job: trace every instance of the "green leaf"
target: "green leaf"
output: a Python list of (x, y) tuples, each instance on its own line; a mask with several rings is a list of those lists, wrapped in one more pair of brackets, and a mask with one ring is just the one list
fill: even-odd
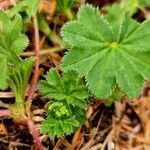
[(142, 5), (144, 7), (150, 6), (150, 1), (148, 0), (139, 0), (139, 5)]
[(1, 74), (1, 80), (0, 85), (0, 89), (3, 89), (8, 86), (6, 80), (7, 82), (7, 77), (8, 79), (7, 75), (8, 73), (7, 60), (3, 55), (0, 55), (0, 64), (1, 68), (0, 71), (2, 71)]
[(27, 58), (29, 59), (21, 60), (19, 64), (18, 64), (14, 67), (13, 67), (8, 71), (10, 71), (9, 76), (9, 84), (11, 88), (15, 94), (17, 102), (18, 104), (20, 100), (21, 103), (23, 103), (25, 98), (25, 94), (29, 78), (31, 74), (33, 66), (35, 60), (32, 58)]
[(68, 19), (72, 20), (74, 17), (74, 16), (71, 10), (73, 6), (73, 5), (75, 2), (75, 0), (57, 0), (57, 10), (60, 12), (64, 13), (68, 18)]
[(26, 12), (29, 17), (34, 16), (36, 14), (39, 2), (41, 1), (39, 0), (31, 0), (33, 1), (29, 0), (22, 0), (15, 5), (17, 6), (12, 7), (12, 8), (9, 13), (11, 17), (21, 12)]
[(38, 22), (39, 30), (44, 33), (47, 37), (50, 37), (50, 35), (52, 32), (52, 31), (49, 25), (46, 21), (42, 14), (39, 14), (38, 12), (37, 16)]
[(51, 138), (54, 138), (56, 135), (58, 138), (63, 136), (64, 134), (68, 134), (66, 135), (73, 133), (74, 131), (74, 127), (78, 127), (79, 125), (79, 124), (73, 117), (71, 118), (67, 118), (63, 120), (61, 119), (57, 119), (53, 118), (49, 115), (46, 121), (43, 123), (42, 130), (43, 133), (47, 133)]
[(143, 7), (149, 7), (150, 5), (150, 0), (121, 0), (120, 6), (131, 16), (137, 12), (138, 8), (142, 8), (143, 10)]
[(62, 64), (62, 69), (65, 71), (71, 70), (75, 70), (81, 75), (86, 77), (87, 83), (90, 90), (99, 98), (105, 98), (109, 97), (112, 93), (116, 85), (117, 84), (121, 90), (130, 98), (135, 98), (139, 93), (143, 85), (144, 79), (150, 79), (150, 41), (149, 43), (150, 35), (150, 19), (140, 24), (128, 17), (120, 7), (118, 7), (122, 13), (118, 15), (118, 13), (111, 13), (115, 11), (108, 12), (108, 14), (104, 16), (100, 16), (98, 9), (95, 8), (90, 5), (84, 5), (80, 10), (78, 14), (78, 20), (69, 22), (64, 25), (61, 32), (63, 39), (71, 48), (64, 58)]
[(25, 108), (24, 103), (26, 90), (29, 78), (31, 74), (33, 65), (35, 60), (32, 58), (27, 58), (29, 59), (21, 60), (19, 64), (9, 70), (10, 71), (9, 76), (8, 82), (10, 87), (11, 88), (15, 95), (15, 100), (16, 102), (10, 106), (10, 108), (12, 112), (12, 116), (15, 121), (19, 120), (20, 121), (26, 119)]
[(110, 106), (114, 101), (118, 101), (122, 99), (121, 98), (125, 95), (123, 95), (122, 91), (120, 91), (120, 89), (117, 85), (114, 90), (111, 95), (112, 96), (110, 96), (106, 99), (104, 99), (104, 101), (105, 105)]
[(51, 69), (47, 74), (46, 77), (46, 81), (43, 81), (45, 80), (39, 82), (39, 89), (44, 96), (50, 98), (56, 99), (60, 101), (65, 100), (66, 100), (68, 104), (70, 104), (82, 107), (83, 108), (84, 108), (86, 104), (86, 100), (84, 100), (88, 98), (88, 91), (87, 89), (82, 82), (82, 81), (74, 71), (70, 71), (66, 73), (61, 77), (60, 77), (58, 73), (55, 69)]
[(89, 96), (87, 88), (84, 85), (81, 79), (79, 78), (77, 73), (73, 71), (69, 71), (64, 74), (61, 77), (58, 73), (56, 69), (52, 69), (47, 73), (46, 78), (46, 82), (45, 80), (41, 80), (38, 85), (39, 89), (44, 96), (48, 98), (52, 98), (52, 102), (48, 106), (47, 104), (48, 114), (47, 119), (43, 123), (42, 131), (45, 133), (49, 133), (47, 134), (52, 138), (56, 136), (61, 137), (65, 134), (69, 134), (74, 132), (79, 126), (85, 122), (86, 118), (86, 114), (85, 110), (87, 102), (88, 96)]
[(79, 116), (76, 116), (76, 112), (78, 112), (73, 110), (77, 109), (75, 110), (79, 109), (77, 108), (70, 110), (70, 108), (63, 102), (59, 102), (55, 101), (49, 106), (48, 111), (48, 115), (47, 119), (43, 122), (42, 131), (44, 133), (46, 133), (52, 138), (56, 137), (54, 136), (61, 137), (65, 134), (70, 134), (74, 132), (80, 125), (80, 124), (77, 119), (78, 118), (82, 119), (79, 117), (83, 115), (79, 114)]
[(22, 33), (22, 20), (20, 16), (18, 15), (14, 16), (13, 20), (9, 18), (4, 11), (0, 10), (0, 59), (1, 57), (0, 61), (1, 69), (0, 67), (1, 76), (0, 89), (6, 89), (8, 86), (7, 80), (8, 78), (9, 68), (20, 61), (19, 57), (18, 57), (24, 48), (25, 49), (28, 43), (28, 41), (27, 37), (23, 34)]
[(139, 0), (121, 0), (121, 7), (131, 16), (135, 13), (136, 13), (137, 10), (139, 5)]

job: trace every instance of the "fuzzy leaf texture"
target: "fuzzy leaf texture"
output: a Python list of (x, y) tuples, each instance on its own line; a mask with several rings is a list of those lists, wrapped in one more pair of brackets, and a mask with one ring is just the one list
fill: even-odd
[(33, 65), (35, 61), (33, 58), (27, 58), (29, 59), (22, 60), (17, 66), (13, 67), (10, 69), (9, 80), (8, 82), (10, 87), (14, 93), (15, 95), (15, 103), (10, 106), (10, 110), (11, 108), (13, 118), (15, 121), (20, 120), (24, 120), (24, 118), (26, 118), (24, 103), (25, 99), (25, 95), (28, 82), (30, 76), (32, 71)]
[[(99, 14), (99, 10), (90, 5), (85, 5), (79, 9), (78, 18), (76, 21), (72, 21), (64, 25), (61, 32), (63, 40), (71, 47), (70, 51), (66, 55), (63, 60), (61, 66), (64, 71), (72, 70), (76, 70), (79, 74), (86, 77), (87, 83), (90, 90), (99, 98), (106, 98), (110, 96), (117, 85), (129, 98), (135, 98), (139, 93), (143, 85), (144, 80), (150, 78), (150, 25), (150, 20), (147, 20), (140, 24), (128, 17), (121, 8), (117, 6), (112, 6), (112, 8), (108, 10), (108, 14), (104, 16)], [(115, 13), (114, 10), (119, 10)], [(114, 8), (118, 7), (118, 9)]]
[(22, 12), (26, 12), (26, 14), (30, 17), (35, 15), (37, 11), (39, 2), (41, 1), (39, 0), (31, 0), (33, 1), (29, 0), (23, 0), (19, 1), (16, 5), (17, 6), (12, 7), (12, 8), (9, 13), (9, 14), (11, 17), (17, 14), (18, 13)]
[(81, 79), (79, 78), (77, 73), (73, 71), (69, 71), (64, 74), (60, 76), (57, 71), (58, 70), (52, 69), (47, 73), (46, 78), (46, 82), (45, 80), (41, 80), (38, 85), (39, 89), (44, 96), (48, 98), (52, 98), (52, 103), (49, 104), (48, 109), (48, 115), (46, 119), (43, 123), (42, 131), (47, 134), (52, 138), (56, 136), (61, 137), (65, 134), (70, 134), (74, 132), (81, 125), (85, 122), (86, 118), (86, 114), (85, 109), (88, 102), (87, 100), (89, 95), (87, 89), (84, 85)]
[(25, 98), (25, 94), (29, 78), (31, 74), (33, 66), (35, 61), (34, 58), (27, 58), (29, 59), (21, 60), (20, 62), (16, 67), (12, 67), (10, 70), (9, 77), (9, 84), (11, 88), (15, 94), (16, 98), (21, 99), (21, 102), (23, 102)]
[(0, 10), (0, 67), (1, 76), (0, 89), (5, 89), (9, 86), (8, 85), (7, 79), (8, 81), (9, 68), (20, 61), (19, 57), (18, 57), (24, 48), (25, 49), (28, 43), (28, 41), (27, 37), (23, 34), (22, 33), (22, 20), (20, 16), (21, 15), (17, 15), (12, 19), (10, 19), (4, 11)]
[(45, 80), (41, 80), (39, 83), (39, 89), (44, 96), (46, 97), (55, 99), (60, 101), (64, 100), (69, 104), (75, 105), (80, 107), (84, 108), (86, 104), (86, 100), (84, 100), (88, 98), (88, 91), (86, 87), (84, 85), (81, 79), (79, 77), (78, 79), (78, 74), (73, 71), (69, 71), (66, 73), (61, 77), (55, 69), (52, 69), (47, 73), (46, 78), (46, 82)]
[(60, 101), (54, 101), (53, 103), (49, 105), (48, 110), (48, 115), (46, 119), (43, 123), (42, 130), (42, 132), (47, 134), (52, 138), (56, 137), (54, 136), (61, 137), (66, 134), (67, 135), (72, 133), (79, 128), (80, 124), (83, 124), (81, 123), (85, 122), (85, 111), (83, 115), (83, 111), (79, 108), (75, 107), (71, 108), (67, 103)]

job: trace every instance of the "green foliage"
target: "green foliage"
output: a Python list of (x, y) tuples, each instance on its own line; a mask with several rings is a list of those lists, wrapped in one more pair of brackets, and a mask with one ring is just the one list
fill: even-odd
[(34, 59), (32, 58), (27, 58), (29, 59), (21, 60), (20, 60), (19, 64), (16, 65), (18, 66), (13, 67), (8, 71), (10, 71), (9, 75), (9, 79), (8, 82), (10, 86), (14, 93), (15, 93), (16, 97), (21, 98), (21, 102), (23, 102), (25, 98), (25, 93), (27, 85), (30, 75), (31, 74), (34, 62)]
[(72, 133), (82, 124), (83, 124), (86, 118), (85, 114), (85, 110), (87, 102), (86, 100), (88, 97), (88, 91), (86, 87), (84, 85), (82, 81), (74, 71), (70, 71), (65, 73), (61, 78), (58, 73), (55, 69), (51, 69), (47, 74), (46, 77), (46, 81), (43, 80), (39, 82), (39, 89), (44, 96), (48, 98), (52, 98), (52, 102), (48, 107), (48, 116), (46, 120), (43, 124), (42, 130), (44, 133), (48, 133), (48, 135), (52, 138), (55, 136), (60, 137), (64, 135), (64, 134), (68, 134)]
[[(147, 20), (141, 24), (138, 23), (127, 16), (121, 8), (116, 5), (111, 8), (105, 16), (100, 16), (98, 9), (93, 8), (91, 5), (86, 5), (80, 8), (78, 15), (78, 20), (69, 22), (64, 25), (61, 32), (63, 39), (71, 48), (64, 58), (62, 64), (62, 69), (65, 71), (72, 70), (76, 70), (81, 76), (85, 76), (89, 89), (99, 98), (108, 98), (112, 93), (117, 85), (129, 98), (135, 98), (139, 93), (143, 85), (144, 79), (150, 79), (150, 58), (149, 60), (150, 52), (150, 41), (149, 43), (150, 35), (150, 20)], [(122, 12), (119, 14), (111, 10), (116, 10), (115, 6), (118, 7), (118, 12)]]
[(148, 0), (139, 0), (139, 6), (142, 5), (140, 6), (146, 7), (150, 6), (150, 1)]
[(23, 60), (19, 57), (20, 53), (25, 49), (28, 43), (28, 38), (22, 32), (22, 20), (20, 16), (18, 14), (11, 18), (9, 18), (5, 12), (1, 10), (0, 13), (0, 66), (1, 76), (0, 89), (5, 89), (9, 86), (15, 94), (16, 102), (10, 106), (10, 108), (12, 112), (12, 117), (16, 120), (23, 120), (26, 118), (24, 105), (25, 95), (27, 85), (30, 75), (31, 74), (34, 61), (33, 58), (31, 58)]
[(122, 0), (121, 3), (121, 7), (131, 16), (135, 13), (136, 13), (138, 6), (139, 5), (138, 0)]
[(64, 11), (68, 9), (72, 8), (73, 4), (74, 4), (75, 0), (57, 0), (58, 10), (59, 11), (63, 12)]
[(131, 16), (135, 13), (136, 13), (138, 8), (142, 8), (143, 10), (143, 7), (147, 7), (150, 6), (150, 0), (121, 0), (120, 6)]
[(4, 11), (1, 10), (0, 13), (0, 61), (1, 69), (0, 67), (1, 76), (0, 89), (5, 89), (9, 86), (8, 85), (7, 79), (8, 81), (9, 68), (16, 64), (20, 61), (19, 54), (23, 51), (21, 50), (25, 49), (28, 43), (28, 41), (27, 37), (23, 34), (22, 33), (22, 20), (20, 16), (21, 15), (17, 15), (12, 19), (9, 18)]
[(39, 28), (41, 32), (42, 32), (48, 37), (50, 37), (50, 35), (52, 32), (51, 28), (50, 28), (48, 23), (46, 21), (42, 14), (37, 13), (39, 14), (37, 14), (38, 24)]
[(82, 81), (74, 71), (70, 71), (66, 73), (61, 77), (60, 77), (58, 73), (55, 69), (51, 69), (47, 74), (46, 78), (46, 82), (45, 80), (40, 81), (39, 84), (39, 88), (42, 93), (45, 97), (50, 98), (57, 99), (58, 101), (65, 100), (66, 100), (68, 104), (71, 104), (84, 108), (86, 104), (85, 98), (86, 100), (88, 97), (88, 91), (86, 87), (84, 85)]
[(12, 7), (12, 8), (9, 13), (9, 14), (11, 17), (21, 12), (24, 12), (30, 17), (35, 15), (37, 11), (38, 5), (40, 1), (41, 0), (31, 0), (33, 1), (29, 0), (22, 0), (18, 2), (15, 7)]
[(11, 68), (9, 71), (10, 71), (9, 76), (8, 83), (13, 92), (14, 92), (15, 96), (15, 103), (10, 106), (10, 108), (12, 112), (12, 116), (15, 121), (20, 120), (24, 121), (24, 120), (26, 117), (24, 103), (25, 98), (25, 94), (29, 78), (31, 74), (34, 62), (34, 59), (32, 58), (27, 58), (29, 59), (21, 60), (16, 66)]
[(118, 101), (121, 100), (124, 95), (118, 86), (116, 86), (113, 91), (111, 95), (106, 99), (104, 99), (104, 101), (105, 105), (110, 106), (114, 101)]
[(75, 1), (76, 0), (57, 0), (57, 9), (59, 12), (63, 12), (65, 14), (67, 14), (65, 15), (69, 18), (68, 19), (72, 20), (74, 18), (72, 13), (71, 10)]
[(39, 30), (45, 34), (49, 40), (56, 44), (59, 44), (60, 42), (59, 38), (56, 33), (55, 28), (52, 30), (49, 25), (45, 19), (42, 14), (37, 13), (38, 24)]
[(76, 119), (74, 115), (70, 112), (69, 108), (66, 107), (67, 105), (61, 102), (55, 102), (51, 104), (48, 109), (48, 116), (46, 120), (43, 125), (42, 130), (44, 133), (48, 133), (48, 135), (52, 138), (56, 137), (54, 136), (61, 137), (65, 134), (69, 134), (73, 132), (74, 132), (74, 128), (80, 127), (78, 126), (80, 125), (79, 123)]

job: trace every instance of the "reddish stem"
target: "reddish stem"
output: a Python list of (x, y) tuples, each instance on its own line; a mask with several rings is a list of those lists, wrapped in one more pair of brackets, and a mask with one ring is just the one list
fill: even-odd
[[(30, 119), (27, 120), (27, 125), (33, 137), (33, 138), (36, 142), (38, 149), (39, 150), (43, 150), (43, 148), (41, 142), (39, 138), (39, 136), (35, 128), (35, 126), (32, 120)], [(12, 113), (11, 110), (0, 110), (0, 117), (11, 117)]]
[[(29, 89), (29, 94), (27, 100), (31, 101), (33, 97), (33, 95), (35, 91), (38, 79), (39, 67), (39, 60), (40, 62), (39, 58), (40, 54), (39, 53), (40, 49), (39, 42), (39, 32), (37, 18), (35, 15), (33, 19), (34, 24), (34, 28), (35, 40), (35, 52), (34, 50), (36, 57), (35, 71), (33, 77), (33, 78), (31, 82), (31, 87)], [(30, 131), (32, 134), (33, 138), (35, 141), (37, 145), (38, 149), (39, 150), (43, 150), (41, 141), (40, 141), (38, 133), (35, 128), (33, 121), (30, 119), (30, 115), (28, 116), (29, 118), (27, 122), (28, 127)]]
[(7, 109), (5, 110), (0, 110), (0, 117), (10, 117), (11, 115), (11, 111)]
[(34, 140), (35, 140), (38, 147), (38, 150), (43, 150), (43, 148), (41, 142), (39, 138), (39, 136), (36, 130), (35, 131), (35, 126), (32, 120), (30, 119), (28, 119), (27, 124), (30, 131), (32, 135)]
[(38, 79), (39, 68), (39, 64), (40, 58), (39, 60), (40, 55), (39, 51), (40, 52), (39, 39), (39, 35), (38, 24), (36, 15), (33, 19), (34, 25), (35, 42), (35, 52), (34, 50), (36, 57), (36, 59), (35, 70), (31, 84), (31, 87), (29, 89), (29, 94), (27, 100), (32, 100), (34, 92), (35, 92), (36, 87)]
[[(31, 86), (29, 90), (29, 94), (27, 100), (30, 100), (31, 101), (33, 97), (33, 95), (35, 91), (38, 79), (39, 65), (39, 55), (40, 57), (39, 52), (40, 51), (39, 44), (39, 33), (37, 19), (36, 15), (33, 19), (35, 32), (35, 53), (36, 57), (35, 72), (33, 76), (32, 83), (31, 81)], [(27, 117), (29, 117), (27, 121), (27, 125), (29, 129), (32, 134), (33, 138), (35, 141), (37, 145), (38, 149), (39, 150), (43, 150), (41, 141), (40, 141), (38, 133), (36, 130), (33, 122), (30, 118), (30, 116)], [(1, 110), (0, 113), (0, 117), (4, 117), (11, 116), (12, 112), (9, 110)]]

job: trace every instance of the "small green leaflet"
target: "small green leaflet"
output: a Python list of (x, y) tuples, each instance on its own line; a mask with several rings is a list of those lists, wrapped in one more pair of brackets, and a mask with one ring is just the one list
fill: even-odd
[(86, 99), (87, 99), (89, 95), (88, 96), (88, 91), (86, 87), (84, 85), (81, 79), (79, 77), (78, 79), (78, 74), (73, 71), (66, 72), (61, 78), (58, 73), (55, 69), (51, 69), (47, 74), (46, 77), (46, 81), (44, 80), (40, 81), (39, 84), (39, 88), (42, 93), (45, 97), (52, 98), (60, 101), (65, 100), (68, 104), (72, 104), (80, 107), (85, 108), (86, 102), (85, 98)]
[(24, 103), (26, 90), (29, 78), (31, 74), (32, 70), (35, 61), (36, 60), (32, 58), (28, 58), (23, 60), (22, 60), (14, 67), (13, 67), (10, 69), (8, 82), (10, 87), (14, 93), (15, 95), (15, 103), (10, 106), (10, 110), (11, 108), (13, 118), (16, 119), (18, 118), (18, 115), (22, 117), (21, 119), (22, 119), (26, 116), (25, 114), (25, 110)]
[[(18, 63), (16, 67), (12, 67), (9, 71), (10, 71), (9, 76), (8, 82), (10, 86), (10, 87), (15, 94), (16, 98), (17, 100), (21, 100), (20, 101), (22, 103), (24, 103), (25, 95), (26, 90), (29, 78), (31, 74), (32, 70), (35, 60), (34, 58), (28, 58), (23, 60), (22, 60)], [(18, 102), (18, 101), (16, 102), (17, 104)], [(19, 99), (18, 99), (17, 98), (21, 98)]]
[(31, 0), (33, 1), (29, 0), (22, 0), (16, 4), (17, 5), (11, 8), (13, 9), (10, 9), (9, 15), (12, 17), (13, 16), (20, 12), (26, 12), (29, 17), (34, 16), (36, 14), (39, 2), (41, 1), (39, 0)]
[[(70, 108), (66, 108), (68, 107), (66, 103), (56, 101), (56, 102), (51, 103), (48, 109), (48, 116), (44, 122), (43, 121), (42, 132), (45, 133), (46, 133), (52, 138), (56, 137), (54, 136), (61, 137), (65, 134), (69, 134), (73, 133), (75, 129), (77, 129), (80, 125), (80, 124), (76, 118), (75, 113), (70, 111)], [(77, 118), (81, 116), (81, 114), (77, 117)]]
[[(147, 20), (141, 24), (140, 24), (133, 20), (125, 14), (121, 8), (119, 7), (121, 14), (115, 13), (110, 10), (107, 15), (100, 17), (99, 10), (90, 5), (85, 5), (80, 8), (78, 15), (78, 19), (76, 21), (72, 21), (64, 25), (61, 32), (63, 39), (71, 48), (64, 58), (61, 65), (64, 71), (72, 70), (76, 70), (81, 76), (85, 76), (89, 89), (99, 98), (105, 98), (109, 97), (112, 93), (115, 87), (117, 86), (130, 98), (135, 98), (139, 93), (143, 85), (144, 80), (150, 78), (150, 20)], [(114, 9), (112, 5), (112, 10)]]
[(9, 67), (13, 65), (14, 65), (20, 61), (19, 54), (23, 51), (21, 50), (25, 49), (28, 43), (28, 38), (23, 34), (22, 33), (22, 20), (20, 16), (21, 15), (17, 15), (12, 19), (9, 18), (4, 11), (0, 10), (0, 63), (1, 69), (0, 67), (1, 76), (0, 89), (6, 89), (8, 85), (7, 81), (9, 72)]

